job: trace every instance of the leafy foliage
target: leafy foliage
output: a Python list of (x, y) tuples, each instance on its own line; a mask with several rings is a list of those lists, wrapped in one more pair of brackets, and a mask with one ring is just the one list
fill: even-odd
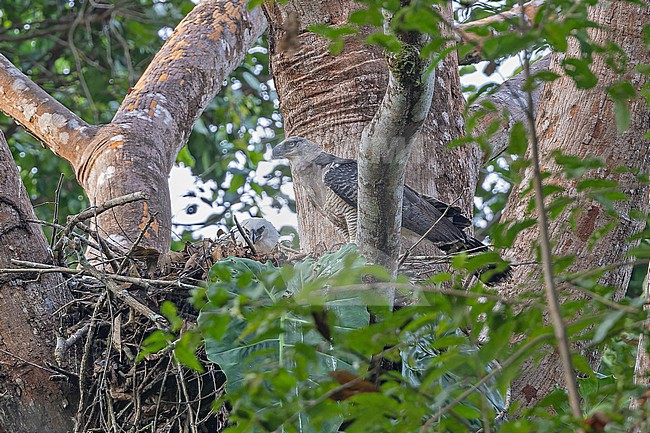
[[(558, 390), (514, 420), (507, 417), (509, 385), (529, 355), (539, 360), (544, 345), (553, 341), (553, 330), (544, 321), (545, 299), (534, 292), (522, 298), (506, 300), (481, 284), (449, 294), (440, 283), (426, 281), (418, 286), (395, 282), (409, 304), (389, 313), (365, 293), (376, 289), (359, 284), (366, 273), (378, 275), (378, 270), (364, 265), (350, 244), (336, 253), (281, 268), (240, 258), (227, 258), (213, 266), (208, 287), (194, 294), (195, 304), (201, 307), (198, 330), (203, 334), (210, 359), (220, 364), (230, 383), (224, 400), (232, 407), (228, 432), (261, 431), (336, 431), (343, 422), (347, 431), (420, 431), (424, 426), (442, 431), (461, 432), (484, 430), (515, 432), (541, 431), (548, 432), (575, 431), (578, 424), (571, 416), (565, 394)], [(641, 329), (644, 316), (640, 301), (624, 301), (618, 309), (597, 301), (612, 291), (580, 276), (565, 274), (562, 278), (575, 281), (593, 293), (593, 297), (564, 304), (564, 315), (571, 316), (586, 311), (570, 328), (571, 339), (589, 344), (594, 350), (606, 350), (602, 372), (595, 372), (581, 356), (575, 354), (586, 417), (596, 412), (607, 415), (611, 428), (624, 430), (640, 414), (629, 411), (628, 398), (641, 395), (645, 388), (635, 385), (629, 367), (636, 355), (622, 342)], [(370, 388), (349, 387), (336, 380), (343, 370)], [(378, 371), (373, 360), (378, 354), (402, 367)], [(178, 360), (196, 349), (175, 345)], [(382, 321), (369, 324), (368, 311), (381, 312)], [(455, 279), (454, 286), (461, 290), (462, 279)], [(549, 406), (557, 413), (554, 417), (548, 413)]]
[[(504, 417), (505, 411), (516, 412), (507, 399), (509, 383), (520, 374), (525, 361), (532, 357), (533, 367), (542, 360), (554, 338), (553, 329), (545, 322), (546, 300), (534, 290), (518, 297), (505, 299), (479, 283), (468, 288), (449, 274), (440, 274), (416, 286), (394, 283), (411, 302), (395, 311), (380, 310), (374, 302), (365, 302), (371, 312), (378, 313), (382, 320), (341, 333), (329, 325), (326, 341), (352, 376), (375, 386), (337, 398), (349, 382), (336, 382), (323, 375), (319, 354), (324, 340), (312, 341), (305, 336), (322, 326), (322, 299), (307, 308), (298, 301), (311, 282), (299, 290), (287, 290), (304, 265), (298, 263), (292, 269), (237, 272), (233, 281), (232, 265), (225, 265), (218, 284), (241, 290), (238, 294), (217, 290), (219, 317), (234, 314), (241, 323), (228, 319), (215, 337), (223, 344), (212, 346), (219, 355), (237, 347), (272, 342), (273, 348), (265, 346), (246, 353), (249, 372), (240, 371), (238, 364), (233, 375), (245, 384), (226, 397), (233, 409), (231, 431), (330, 431), (325, 421), (344, 419), (345, 431), (473, 431), (544, 432), (575, 431), (584, 423), (595, 430), (595, 419), (606, 420), (608, 431), (624, 431), (645, 417), (647, 408), (635, 412), (629, 408), (629, 398), (638, 398), (646, 389), (635, 384), (631, 369), (620, 367), (632, 365), (636, 353), (620, 342), (645, 332), (642, 325), (645, 319), (639, 298), (612, 302), (616, 289), (598, 283), (606, 268), (573, 271), (574, 255), (553, 257), (553, 272), (564, 288), (581, 294), (562, 303), (562, 316), (575, 319), (567, 329), (571, 342), (605, 354), (602, 370), (594, 372), (585, 356), (574, 354), (573, 362), (579, 373), (584, 419), (573, 418), (565, 392), (559, 388), (532, 407), (524, 409), (515, 420)], [(553, 1), (541, 8), (522, 31), (519, 16), (472, 30), (476, 35), (491, 36), (480, 43), (481, 55), (494, 62), (519, 54), (528, 57), (547, 49), (568, 53), (570, 38), (578, 42), (579, 54), (565, 57), (561, 67), (579, 89), (591, 89), (600, 84), (591, 69), (595, 56), (609, 56), (608, 66), (617, 71), (627, 62), (618, 46), (597, 46), (586, 31), (596, 25), (587, 19), (587, 8), (594, 2)], [(552, 156), (565, 178), (576, 180), (571, 188), (549, 182), (544, 188), (550, 219), (557, 219), (568, 210), (572, 227), (581, 211), (571, 198), (577, 193), (601, 205), (612, 222), (590, 233), (590, 247), (596, 244), (626, 215), (619, 215), (617, 204), (627, 200), (618, 182), (603, 178), (598, 169), (606, 165), (598, 158), (578, 158), (558, 153)], [(445, 55), (442, 45), (449, 40), (437, 30), (441, 20), (430, 7), (434, 2), (398, 2), (365, 0), (363, 9), (351, 15), (349, 27), (315, 27), (311, 30), (332, 39), (331, 52), (341, 51), (347, 35), (356, 33), (360, 25), (383, 25), (382, 10), (394, 12), (388, 36), (380, 28), (368, 40), (392, 51), (400, 50), (399, 41), (390, 34), (413, 31), (431, 36), (423, 55)], [(531, 166), (526, 154), (530, 133), (522, 122), (512, 125), (508, 150), (489, 167), (509, 183), (522, 182), (524, 169)], [(638, 96), (629, 83), (619, 82), (609, 87), (619, 129), (629, 128), (629, 101)], [(517, 233), (538, 223), (534, 218), (491, 226), (488, 232), (495, 246), (511, 247)], [(470, 258), (461, 254), (450, 261), (455, 269), (470, 272), (494, 262), (495, 257), (486, 254)], [(475, 18), (509, 9), (518, 2), (478, 3), (467, 14)], [(465, 137), (459, 144), (475, 141), (485, 148), (502, 123), (496, 119), (481, 135)], [(466, 121), (470, 134), (482, 118), (494, 113), (496, 108), (487, 101)], [(526, 83), (524, 91), (560, 78), (556, 73), (540, 73)], [(350, 285), (329, 279), (319, 280), (319, 289), (337, 293), (348, 290)], [(350, 267), (338, 272), (361, 280), (367, 269)], [(363, 299), (363, 293), (378, 286), (353, 284), (355, 299)], [(377, 369), (377, 357), (400, 364), (402, 368)], [(290, 323), (301, 323), (302, 339), (298, 343)], [(487, 85), (470, 96), (470, 101), (496, 88)], [(530, 287), (540, 286), (539, 274), (530, 272)], [(629, 252), (636, 257), (646, 257), (646, 245)], [(251, 304), (251, 289), (262, 296), (263, 303)], [(214, 358), (230, 367), (239, 358)], [(501, 199), (489, 204), (498, 211), (505, 201)], [(641, 174), (633, 173), (643, 185), (648, 182)], [(632, 216), (642, 221), (648, 217), (641, 213)], [(277, 302), (280, 293), (291, 294)], [(213, 329), (205, 321), (200, 327)], [(473, 47), (459, 47), (461, 53)], [(533, 187), (524, 185), (524, 194)]]
[[(290, 365), (294, 363), (291, 354), (295, 345), (324, 346), (327, 341), (316, 331), (305, 329), (306, 323), (302, 317), (285, 313), (287, 303), (305, 304), (309, 297), (308, 292), (314, 288), (323, 286), (323, 281), (340, 272), (355, 271), (362, 267), (362, 261), (350, 252), (352, 246), (348, 246), (336, 253), (326, 255), (317, 261), (306, 261), (291, 269), (277, 269), (269, 263), (264, 265), (251, 260), (233, 258), (219, 262), (211, 269), (210, 277), (214, 284), (210, 285), (205, 294), (207, 301), (203, 306), (199, 318), (199, 327), (205, 331), (207, 353), (211, 360), (220, 365), (228, 378), (230, 391), (240, 388), (244, 379), (242, 372), (248, 370), (258, 370), (269, 367)], [(334, 333), (339, 334), (367, 325), (368, 317), (365, 307), (352, 305), (346, 306), (345, 300), (339, 300), (322, 306), (333, 314)], [(322, 367), (311, 373), (325, 374), (340, 363), (346, 363), (320, 347), (315, 353)], [(258, 308), (264, 308), (267, 312), (261, 323), (256, 314)], [(239, 306), (236, 310), (224, 307), (224, 302), (235, 303)], [(269, 356), (276, 358), (272, 365), (268, 365)], [(259, 360), (261, 354), (264, 361)]]

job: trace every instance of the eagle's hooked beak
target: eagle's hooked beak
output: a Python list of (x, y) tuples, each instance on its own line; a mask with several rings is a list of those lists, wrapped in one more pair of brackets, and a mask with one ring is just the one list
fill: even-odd
[(303, 145), (306, 140), (301, 137), (289, 137), (284, 140), (277, 145), (272, 151), (272, 158), (277, 159), (286, 158), (291, 159), (291, 157), (296, 155), (296, 151), (299, 147)]
[(284, 141), (275, 146), (272, 150), (272, 159), (280, 159), (284, 158), (284, 153), (285, 149), (284, 145)]

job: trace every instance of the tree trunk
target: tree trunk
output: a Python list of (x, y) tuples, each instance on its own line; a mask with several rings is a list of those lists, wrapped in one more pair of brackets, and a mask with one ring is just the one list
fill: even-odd
[[(329, 40), (307, 31), (308, 25), (325, 23), (331, 25), (345, 24), (350, 13), (359, 7), (355, 2), (291, 0), (286, 3), (271, 2), (265, 5), (269, 27), (270, 61), (284, 121), (286, 136), (303, 136), (322, 145), (326, 151), (342, 157), (356, 158), (363, 130), (376, 113), (384, 96), (388, 80), (388, 71), (381, 49), (363, 43), (363, 35), (347, 38), (343, 52), (335, 56), (328, 52)], [(464, 101), (460, 88), (456, 55), (451, 55), (436, 68), (435, 86), (430, 111), (415, 141), (407, 169), (406, 182), (417, 190), (447, 201), (458, 200), (455, 204), (471, 215), (474, 195), (483, 154), (474, 146), (447, 148), (447, 144), (465, 131), (462, 116)], [(312, 250), (321, 245), (328, 246), (344, 240), (335, 233), (333, 226), (308, 202), (299, 177), (294, 177), (301, 246), (304, 250)]]
[[(64, 433), (72, 430), (72, 418), (76, 404), (76, 384), (49, 380), (55, 372), (45, 365), (46, 360), (54, 364), (53, 352), (55, 340), (54, 329), (60, 326), (60, 315), (53, 313), (72, 298), (60, 274), (0, 274), (0, 368), (0, 433), (39, 433), (45, 431), (56, 433)], [(35, 219), (33, 209), (3, 134), (0, 132), (0, 268), (14, 267), (11, 263), (11, 258), (42, 263), (53, 263), (46, 240), (40, 226), (27, 221)]]
[[(633, 171), (647, 172), (650, 160), (649, 141), (642, 136), (650, 129), (650, 119), (644, 99), (638, 98), (631, 103), (630, 108), (632, 114), (630, 128), (621, 134), (617, 132), (612, 100), (606, 95), (606, 88), (619, 79), (630, 80), (638, 90), (647, 82), (647, 78), (631, 69), (637, 65), (647, 63), (650, 59), (642, 41), (642, 27), (648, 23), (649, 13), (646, 7), (620, 1), (591, 8), (590, 19), (604, 27), (590, 32), (597, 45), (612, 41), (618, 44), (628, 56), (628, 71), (621, 75), (615, 73), (606, 65), (603, 56), (596, 56), (592, 68), (599, 81), (595, 88), (586, 91), (575, 88), (572, 78), (565, 76), (547, 85), (542, 93), (536, 126), (540, 149), (543, 172), (549, 176), (544, 183), (563, 187), (567, 195), (575, 200), (575, 204), (568, 207), (548, 224), (553, 240), (553, 255), (561, 256), (575, 255), (576, 259), (568, 271), (577, 272), (624, 261), (626, 252), (635, 244), (626, 240), (645, 226), (645, 220), (637, 220), (631, 213), (635, 210), (647, 215), (649, 202), (647, 185), (639, 181)], [(586, 176), (619, 182), (618, 190), (626, 193), (630, 199), (614, 203), (614, 209), (621, 217), (619, 223), (593, 245), (595, 232), (617, 219), (610, 217), (604, 206), (576, 189), (576, 180), (565, 177), (551, 153), (556, 151), (582, 158), (597, 156), (604, 164), (603, 168), (586, 172)], [(557, 353), (549, 353), (534, 369), (530, 363), (522, 368), (523, 374), (515, 380), (512, 386), (514, 400), (530, 407), (550, 392), (555, 385), (563, 385)], [(506, 221), (521, 221), (526, 218), (535, 218), (528, 210), (532, 192), (522, 193), (530, 183), (533, 173), (528, 168), (519, 186), (513, 189), (503, 217)], [(521, 232), (507, 255), (518, 262), (536, 259), (539, 231), (535, 226)], [(614, 299), (620, 299), (625, 293), (632, 269), (632, 265), (618, 267), (603, 276), (598, 283), (616, 288)], [(516, 269), (511, 281), (540, 281), (540, 270), (523, 266)], [(505, 294), (512, 296), (536, 288), (529, 285), (511, 285), (499, 288)], [(551, 63), (551, 70), (562, 75), (561, 62), (565, 55), (554, 53)], [(571, 57), (579, 56), (578, 44), (573, 44), (566, 56)], [(584, 355), (596, 366), (599, 358), (597, 353)], [(570, 285), (561, 282), (557, 288), (570, 294)], [(616, 172), (617, 167), (629, 167), (632, 172)], [(569, 224), (575, 220), (575, 229)]]

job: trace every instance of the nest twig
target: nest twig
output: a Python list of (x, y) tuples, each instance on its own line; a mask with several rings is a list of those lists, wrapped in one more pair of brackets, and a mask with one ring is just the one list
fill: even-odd
[[(101, 227), (89, 228), (84, 222), (113, 207), (144, 198), (143, 194), (136, 193), (110, 201), (69, 217), (66, 225), (35, 220), (29, 222), (52, 227), (56, 239), (53, 244), (57, 259), (54, 264), (12, 260), (11, 266), (0, 270), (0, 274), (27, 274), (34, 278), (47, 273), (63, 274), (74, 298), (54, 313), (61, 318), (61, 327), (56, 338), (55, 357), (56, 365), (41, 366), (51, 372), (53, 380), (66, 380), (79, 389), (75, 432), (190, 432), (197, 433), (222, 431), (227, 421), (227, 410), (222, 407), (215, 410), (214, 403), (224, 392), (225, 377), (218, 366), (210, 362), (203, 348), (195, 355), (205, 368), (201, 374), (179, 364), (170, 350), (148, 355), (140, 362), (134, 363), (143, 346), (143, 341), (155, 331), (169, 327), (167, 321), (159, 312), (163, 301), (173, 301), (186, 326), (191, 327), (196, 321), (198, 313), (190, 301), (190, 292), (202, 286), (213, 264), (231, 255), (278, 264), (286, 260), (286, 254), (278, 249), (269, 255), (260, 255), (246, 245), (236, 245), (228, 235), (216, 240), (206, 239), (186, 244), (183, 250), (152, 257), (151, 252), (139, 246), (141, 236), (128, 251), (103, 238)], [(91, 248), (96, 257), (86, 258), (83, 251)]]

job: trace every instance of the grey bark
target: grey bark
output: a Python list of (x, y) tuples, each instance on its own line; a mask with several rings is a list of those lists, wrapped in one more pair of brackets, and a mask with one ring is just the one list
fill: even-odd
[(382, 265), (394, 276), (397, 271), (397, 261), (401, 246), (402, 206), (406, 165), (416, 136), (422, 125), (430, 108), (434, 89), (435, 71), (428, 71), (431, 62), (420, 58), (420, 50), (426, 42), (426, 37), (413, 33), (409, 38), (401, 38), (403, 45), (399, 53), (387, 55), (389, 67), (389, 80), (383, 100), (370, 123), (365, 127), (361, 138), (358, 163), (359, 175), (359, 190), (357, 212), (357, 234), (356, 239), (362, 253), (370, 262)]

